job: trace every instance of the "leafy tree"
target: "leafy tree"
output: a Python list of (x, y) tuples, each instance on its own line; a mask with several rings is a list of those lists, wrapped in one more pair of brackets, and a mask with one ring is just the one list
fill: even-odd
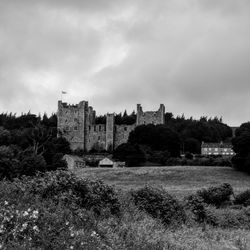
[(2, 127), (0, 127), (0, 145), (9, 145), (11, 140), (11, 136), (10, 132)]
[(233, 166), (238, 170), (250, 173), (250, 123), (245, 123), (240, 126), (240, 128), (236, 130), (236, 137), (232, 139), (233, 147), (234, 151), (236, 154), (232, 159)]
[(185, 152), (191, 152), (189, 153), (199, 154), (201, 151), (201, 146), (200, 142), (196, 139), (191, 137), (192, 138), (187, 138), (184, 143), (184, 146)]
[(180, 152), (180, 139), (178, 134), (174, 131), (167, 127), (163, 125), (156, 125), (149, 124), (151, 125), (144, 125), (136, 127), (135, 130), (130, 133), (129, 138), (129, 142), (132, 144), (146, 145), (151, 147), (152, 150), (168, 151), (172, 157), (176, 157), (179, 156)]
[(45, 146), (52, 137), (52, 131), (44, 128), (44, 127), (40, 125), (26, 131), (26, 137), (28, 141), (30, 146), (33, 150), (34, 154), (43, 154), (45, 150)]
[(4, 146), (0, 146), (0, 180), (4, 178), (11, 179), (15, 177), (16, 177), (16, 172), (18, 165), (18, 161), (19, 160), (15, 159), (15, 155), (11, 147)]
[(33, 176), (38, 172), (45, 172), (46, 170), (46, 163), (43, 157), (44, 156), (33, 154), (31, 155), (26, 157), (20, 162), (19, 171), (19, 175)]
[(121, 161), (125, 161), (127, 165), (127, 166), (131, 167), (132, 166), (138, 166), (145, 162), (145, 155), (138, 145), (134, 145), (129, 143), (125, 143), (120, 145), (114, 150), (113, 156), (114, 158), (119, 160)]

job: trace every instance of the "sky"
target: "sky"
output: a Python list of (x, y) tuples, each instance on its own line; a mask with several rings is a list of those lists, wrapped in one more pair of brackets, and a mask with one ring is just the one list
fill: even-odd
[(0, 112), (10, 112), (19, 114), (23, 112), (42, 113), (46, 112), (50, 114), (57, 111), (57, 102), (61, 97), (61, 91), (68, 92), (63, 97), (63, 101), (74, 104), (86, 99), (99, 115), (108, 112), (122, 112), (126, 109), (128, 113), (136, 109), (136, 104), (141, 103), (144, 110), (158, 110), (160, 103), (165, 104), (167, 112), (172, 112), (175, 116), (183, 114), (187, 117), (214, 116), (222, 117), (224, 122), (234, 127), (250, 120), (250, 0), (75, 0), (0, 0)]

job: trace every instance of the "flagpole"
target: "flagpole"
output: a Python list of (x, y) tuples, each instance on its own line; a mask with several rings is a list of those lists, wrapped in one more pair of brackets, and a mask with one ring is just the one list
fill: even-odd
[(62, 100), (63, 94), (67, 94), (67, 92), (63, 91), (61, 91), (61, 100), (63, 103), (63, 98)]

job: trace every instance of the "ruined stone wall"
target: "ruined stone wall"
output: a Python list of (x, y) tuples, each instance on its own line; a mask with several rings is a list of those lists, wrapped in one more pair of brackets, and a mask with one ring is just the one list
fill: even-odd
[(95, 118), (96, 114), (92, 107), (88, 106), (88, 102), (83, 101), (76, 105), (69, 105), (60, 101), (58, 103), (58, 111), (57, 115), (58, 119), (58, 133), (62, 134), (70, 143), (72, 151), (78, 148), (88, 151), (94, 148), (98, 150), (106, 149), (107, 150), (113, 149), (123, 143), (127, 143), (130, 132), (135, 129), (136, 126), (146, 124), (164, 124), (165, 108), (162, 103), (158, 111), (151, 111), (143, 112), (142, 108), (140, 104), (137, 105), (137, 117), (136, 124), (130, 125), (114, 125), (114, 114), (107, 114), (106, 124), (95, 124)]
[(73, 150), (77, 148), (81, 148), (84, 149), (84, 140), (85, 138), (84, 133), (85, 121), (86, 123), (85, 111), (88, 107), (88, 103), (83, 101), (84, 102), (81, 102), (77, 105), (69, 105), (66, 103), (62, 103), (60, 100), (58, 103), (58, 111), (57, 115), (58, 119), (58, 133), (62, 134), (70, 143)]
[(141, 125), (154, 124), (154, 125), (163, 124), (165, 123), (165, 107), (162, 103), (160, 106), (159, 110), (155, 111), (149, 111), (143, 112), (142, 108), (140, 104), (138, 104), (137, 107), (137, 117), (136, 124), (137, 126)]
[(116, 148), (123, 143), (127, 143), (129, 136), (130, 132), (134, 130), (136, 126), (135, 124), (131, 125), (115, 125), (115, 133), (114, 137), (115, 137), (114, 143), (114, 147)]
[(107, 114), (106, 123), (106, 150), (113, 150), (114, 148), (114, 131), (115, 127), (114, 122), (114, 114)]
[(86, 150), (88, 151), (92, 149), (101, 150), (105, 149), (106, 145), (106, 125), (104, 124), (100, 124), (96, 125), (90, 125), (88, 129), (87, 137)]

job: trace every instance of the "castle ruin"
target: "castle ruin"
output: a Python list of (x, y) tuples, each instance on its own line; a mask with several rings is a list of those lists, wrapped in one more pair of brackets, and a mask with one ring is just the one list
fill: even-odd
[(61, 101), (58, 101), (58, 110), (57, 114), (58, 120), (58, 132), (70, 142), (71, 150), (80, 149), (88, 151), (94, 148), (99, 149), (113, 150), (114, 149), (121, 144), (127, 142), (130, 133), (136, 126), (143, 125), (152, 124), (156, 125), (165, 123), (164, 114), (165, 116), (165, 107), (162, 103), (158, 111), (151, 111), (143, 112), (141, 105), (139, 103), (137, 106), (136, 123), (131, 125), (119, 125), (115, 124), (115, 113), (108, 113), (106, 116), (106, 124), (96, 124), (95, 119), (96, 113), (91, 106), (89, 106), (87, 101), (82, 101), (76, 105), (70, 105)]

